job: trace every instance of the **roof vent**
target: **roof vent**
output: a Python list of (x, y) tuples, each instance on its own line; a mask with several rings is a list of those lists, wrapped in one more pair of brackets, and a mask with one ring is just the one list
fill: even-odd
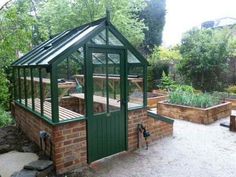
[(51, 47), (52, 47), (52, 43), (45, 45), (44, 48), (45, 50)]

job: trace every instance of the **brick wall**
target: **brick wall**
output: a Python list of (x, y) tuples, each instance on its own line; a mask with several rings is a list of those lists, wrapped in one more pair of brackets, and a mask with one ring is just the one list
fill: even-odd
[[(130, 111), (128, 114), (128, 149), (129, 151), (134, 150), (138, 148), (138, 129), (137, 131), (138, 124), (143, 124), (147, 131), (149, 131), (151, 135), (148, 139), (148, 141), (149, 143), (153, 141), (157, 140), (163, 137), (168, 136), (173, 134), (173, 124), (164, 122), (159, 120), (157, 120), (147, 115), (147, 110), (145, 109), (142, 109), (138, 110)], [(141, 136), (141, 146), (145, 146), (145, 142), (143, 137), (141, 134), (140, 138)]]
[[(23, 108), (17, 105), (12, 105), (12, 111), (16, 120), (17, 125), (21, 128), (30, 139), (40, 145), (39, 131), (44, 130), (51, 134), (52, 142), (52, 158), (54, 162), (54, 165), (58, 174), (61, 174), (85, 165), (87, 164), (87, 152), (86, 129), (86, 121), (72, 122), (60, 125), (54, 126), (50, 125), (46, 122)], [(151, 134), (151, 137), (149, 138), (149, 142), (153, 141), (165, 136), (171, 135), (173, 130), (173, 125), (148, 117), (146, 109), (141, 109), (139, 110), (129, 111), (128, 116), (128, 149), (131, 150), (137, 149), (138, 145), (138, 139), (137, 126), (140, 122), (144, 125)], [(145, 143), (144, 139), (142, 139), (142, 145), (146, 144)], [(49, 147), (47, 152), (49, 155)], [(66, 105), (65, 102), (62, 104)]]
[[(73, 122), (55, 126), (50, 125), (46, 122), (23, 108), (17, 105), (13, 105), (12, 107), (17, 124), (22, 130), (31, 140), (35, 142), (40, 146), (39, 131), (44, 130), (51, 134), (52, 142), (52, 157), (57, 173), (61, 174), (84, 165), (87, 163), (87, 154), (86, 131), (86, 121)], [(49, 148), (47, 148), (47, 153), (49, 156)]]

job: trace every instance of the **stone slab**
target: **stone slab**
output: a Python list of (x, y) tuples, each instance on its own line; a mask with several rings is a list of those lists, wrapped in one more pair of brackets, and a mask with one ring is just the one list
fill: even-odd
[(36, 170), (40, 171), (44, 170), (53, 165), (53, 162), (49, 160), (38, 160), (31, 162), (23, 167), (25, 168), (23, 169), (32, 170)]

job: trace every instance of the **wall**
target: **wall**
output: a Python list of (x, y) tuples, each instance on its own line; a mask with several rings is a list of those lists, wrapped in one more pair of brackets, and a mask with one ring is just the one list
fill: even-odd
[[(40, 146), (39, 131), (44, 130), (51, 134), (52, 142), (52, 153), (53, 151), (52, 157), (57, 173), (60, 174), (75, 169), (79, 167), (87, 164), (87, 153), (86, 130), (86, 121), (74, 122), (69, 123), (61, 125), (54, 126), (50, 125), (46, 122), (23, 108), (17, 105), (12, 105), (12, 111), (14, 112), (14, 116), (16, 120), (17, 126), (19, 126), (22, 130), (31, 140), (35, 142)], [(47, 148), (47, 153), (49, 156), (49, 148)]]
[[(166, 136), (169, 136), (173, 134), (173, 124), (164, 122), (164, 121), (157, 120), (147, 115), (147, 110), (145, 109), (139, 109), (141, 110), (130, 111), (128, 114), (128, 150), (131, 151), (137, 149), (139, 145), (138, 144), (138, 129), (137, 131), (138, 124), (143, 124), (147, 131), (149, 131), (151, 135), (148, 139), (149, 144), (150, 143), (153, 141), (157, 140)], [(142, 135), (140, 136), (141, 138), (141, 146), (143, 146), (145, 145), (145, 141)]]
[[(17, 126), (19, 126), (30, 139), (40, 145), (39, 131), (44, 130), (51, 134), (52, 144), (52, 148), (53, 152), (52, 157), (56, 170), (58, 174), (62, 174), (69, 171), (85, 165), (87, 164), (87, 153), (86, 130), (86, 121), (84, 120), (77, 122), (72, 122), (60, 125), (53, 126), (48, 124), (48, 123), (25, 109), (13, 103), (12, 107), (12, 111), (16, 120)], [(151, 137), (149, 138), (149, 142), (159, 139), (165, 136), (171, 135), (173, 130), (173, 124), (166, 123), (162, 121), (156, 120), (150, 117), (148, 117), (146, 109), (139, 109), (141, 110), (129, 111), (128, 116), (128, 150), (130, 151), (134, 150), (138, 148), (138, 132), (137, 127), (139, 123), (142, 123), (147, 129), (151, 133)], [(146, 144), (142, 137), (142, 145)], [(49, 147), (47, 153), (49, 155)]]

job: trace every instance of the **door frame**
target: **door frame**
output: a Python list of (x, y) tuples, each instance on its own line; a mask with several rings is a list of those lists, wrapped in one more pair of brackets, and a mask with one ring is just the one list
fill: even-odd
[(128, 81), (127, 76), (128, 78), (127, 65), (127, 50), (125, 47), (121, 46), (114, 46), (104, 45), (95, 45), (85, 44), (84, 46), (85, 66), (85, 100), (89, 101), (86, 101), (86, 125), (87, 153), (87, 164), (91, 163), (89, 156), (89, 138), (88, 125), (91, 118), (93, 118), (93, 112), (91, 109), (87, 109), (93, 107), (93, 102), (91, 101), (93, 96), (93, 87), (90, 86), (93, 82), (92, 77), (89, 77), (91, 73), (93, 73), (92, 61), (91, 57), (91, 53), (98, 51), (102, 52), (103, 50), (105, 54), (107, 52), (108, 52), (120, 54), (121, 58), (120, 59), (120, 72), (121, 76), (119, 77), (124, 81), (120, 81), (124, 83), (122, 90), (123, 88), (123, 95), (122, 106), (124, 110), (123, 111), (121, 110), (123, 115), (124, 115), (125, 139), (125, 151), (129, 150), (128, 149)]

